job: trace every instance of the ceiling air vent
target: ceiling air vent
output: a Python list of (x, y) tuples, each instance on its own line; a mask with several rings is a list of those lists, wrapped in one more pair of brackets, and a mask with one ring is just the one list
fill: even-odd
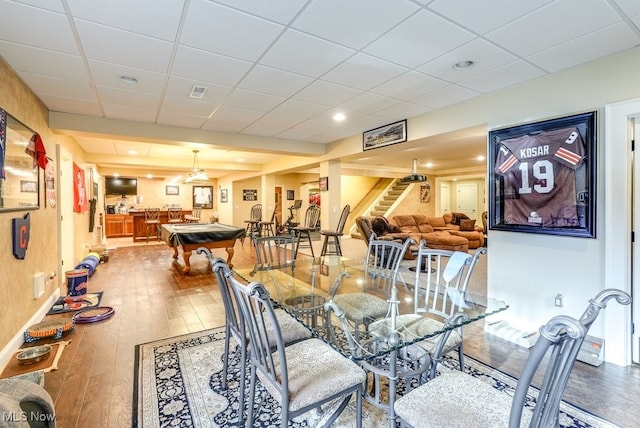
[(202, 86), (194, 85), (189, 95), (190, 98), (202, 98), (207, 88)]

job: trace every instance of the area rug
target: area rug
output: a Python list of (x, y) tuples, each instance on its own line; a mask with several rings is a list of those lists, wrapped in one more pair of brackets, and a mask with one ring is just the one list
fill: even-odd
[[(229, 378), (237, 381), (230, 381), (226, 391), (222, 386), (222, 356), (224, 348), (224, 327), (165, 339), (136, 346), (132, 427), (151, 428), (170, 426), (184, 426), (203, 428), (238, 426), (239, 413), (238, 392), (240, 368), (238, 358), (230, 358)], [(466, 371), (474, 376), (486, 378), (498, 389), (512, 395), (517, 380), (470, 357), (465, 357)], [(563, 401), (561, 405), (561, 427), (616, 427), (602, 419)], [(280, 408), (259, 383), (256, 395), (256, 407), (261, 407), (257, 413), (254, 426), (273, 427), (280, 425)], [(378, 427), (388, 425), (386, 412), (370, 405), (363, 399), (363, 427)], [(306, 418), (302, 417), (289, 426), (299, 427), (322, 426), (322, 416), (310, 411)], [(355, 405), (353, 401), (333, 426), (338, 427), (353, 427)], [(530, 404), (535, 406), (536, 389), (530, 388)]]
[[(61, 341), (50, 343), (52, 350), (50, 356), (45, 360), (29, 365), (20, 365), (15, 357), (19, 353), (29, 348), (21, 348), (16, 351), (13, 357), (8, 363), (0, 375), (0, 378), (10, 377), (24, 375), (28, 373), (39, 371), (46, 373), (58, 369), (58, 363), (65, 348), (70, 342), (70, 341)], [(36, 346), (41, 346), (41, 344), (37, 344)]]
[(52, 306), (47, 315), (59, 314), (62, 313), (73, 312), (91, 307), (95, 307), (99, 305), (104, 291), (99, 291), (95, 293), (88, 293), (84, 295), (71, 297), (67, 296), (61, 296)]

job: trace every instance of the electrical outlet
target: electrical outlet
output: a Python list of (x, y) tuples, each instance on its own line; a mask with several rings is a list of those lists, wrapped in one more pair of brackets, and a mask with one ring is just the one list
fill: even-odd
[(562, 294), (557, 294), (555, 297), (554, 302), (554, 306), (562, 308), (564, 305), (564, 298)]

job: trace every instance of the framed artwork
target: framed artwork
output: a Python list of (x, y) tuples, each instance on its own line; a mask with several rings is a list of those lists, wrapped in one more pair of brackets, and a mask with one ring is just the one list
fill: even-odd
[(193, 186), (193, 208), (213, 209), (213, 186)]
[(328, 191), (328, 177), (320, 177), (319, 182), (319, 190), (322, 191)]
[(24, 193), (37, 193), (38, 191), (38, 182), (36, 181), (20, 180), (20, 191)]
[(227, 203), (228, 201), (228, 190), (226, 189), (221, 189), (220, 200), (221, 203)]
[(179, 195), (179, 186), (177, 185), (166, 185), (165, 188), (165, 194), (168, 195)]
[(401, 121), (397, 122), (367, 131), (363, 133), (363, 151), (369, 150), (385, 146), (407, 141), (407, 123), (406, 119)]
[(420, 186), (420, 202), (422, 203), (426, 203), (430, 202), (430, 193), (431, 187), (429, 183)]
[(293, 200), (295, 199), (295, 195), (294, 190), (287, 190), (287, 200)]
[(243, 201), (257, 201), (258, 199), (257, 192), (258, 194), (257, 189), (243, 189)]
[(595, 238), (596, 194), (596, 111), (581, 114), (489, 131), (489, 171), (491, 179), (489, 183), (489, 228), (496, 230)]

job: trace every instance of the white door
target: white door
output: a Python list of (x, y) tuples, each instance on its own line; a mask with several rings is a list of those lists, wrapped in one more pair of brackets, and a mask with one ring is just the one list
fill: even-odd
[(470, 183), (461, 183), (457, 185), (457, 212), (463, 213), (472, 219), (477, 219), (478, 193), (478, 188), (477, 183), (474, 182)]
[(439, 191), (440, 197), (440, 213), (441, 215), (451, 211), (450, 204), (450, 186), (448, 182), (441, 182)]
[(58, 176), (57, 181), (58, 187), (57, 189), (59, 225), (59, 258), (61, 265), (59, 269), (59, 278), (61, 278), (61, 284), (64, 279), (64, 272), (73, 269), (75, 265), (74, 254), (73, 202), (73, 163), (71, 154), (59, 145), (57, 145), (57, 152), (58, 164), (57, 168)]

